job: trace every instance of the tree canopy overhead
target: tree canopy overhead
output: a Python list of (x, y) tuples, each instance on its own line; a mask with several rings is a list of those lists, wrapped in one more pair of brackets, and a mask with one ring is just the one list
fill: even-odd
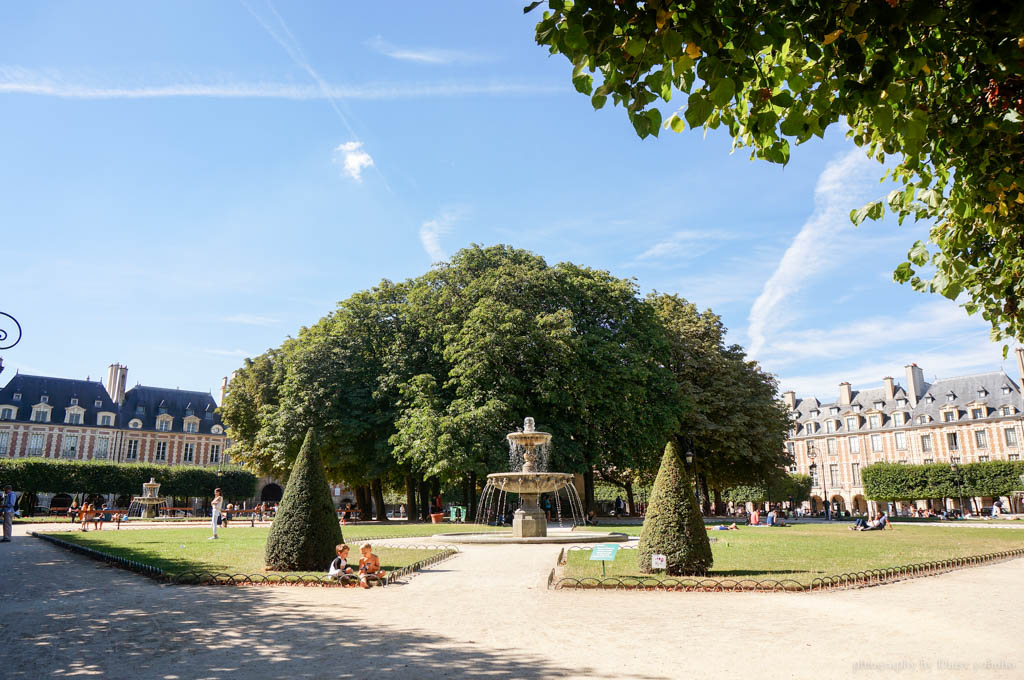
[[(928, 243), (916, 242), (893, 274), (896, 280), (955, 299), (965, 292), (967, 312), (979, 312), (991, 324), (993, 337), (1024, 339), (1024, 107), (1024, 4), (1016, 0), (596, 0), (577, 2), (551, 0), (536, 30), (536, 40), (573, 63), (572, 84), (600, 110), (608, 100), (623, 107), (640, 137), (658, 134), (661, 129), (726, 128), (737, 147), (749, 147), (753, 157), (786, 164), (795, 145), (824, 134), (827, 128), (845, 119), (854, 142), (881, 163), (893, 157), (888, 175), (899, 185), (884, 197), (852, 213), (853, 222), (881, 218), (887, 207), (901, 222), (908, 217), (934, 221)], [(532, 2), (526, 12), (544, 3)]]

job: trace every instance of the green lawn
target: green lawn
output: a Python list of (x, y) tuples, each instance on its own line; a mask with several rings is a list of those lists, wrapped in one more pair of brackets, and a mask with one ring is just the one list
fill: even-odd
[[(247, 527), (221, 529), (219, 540), (209, 540), (210, 532), (208, 528), (176, 528), (141, 530), (53, 533), (56, 537), (104, 552), (158, 567), (169, 572), (192, 570), (237, 574), (278, 573), (264, 571), (264, 549), (269, 527)], [(392, 571), (432, 556), (441, 551), (432, 549), (403, 549), (375, 547), (374, 552), (379, 556), (384, 569)], [(346, 542), (352, 547), (350, 561), (358, 562), (360, 539), (354, 538), (346, 532)], [(323, 575), (329, 566), (325, 563), (323, 572), (289, 572)]]
[[(869, 532), (850, 532), (845, 524), (809, 524), (777, 528), (740, 527), (738, 531), (713, 531), (708, 534), (717, 540), (712, 543), (714, 566), (709, 578), (793, 580), (807, 585), (815, 578), (859, 571), (866, 569), (891, 567), (961, 556), (978, 555), (1024, 547), (1024, 531), (997, 529), (955, 529), (942, 527), (901, 525), (892, 530)], [(601, 562), (589, 562), (590, 550), (568, 551), (565, 576), (574, 578), (601, 577)], [(607, 576), (642, 576), (637, 569), (635, 550), (620, 550), (614, 563), (606, 563)], [(602, 526), (601, 529), (638, 535), (641, 527)]]

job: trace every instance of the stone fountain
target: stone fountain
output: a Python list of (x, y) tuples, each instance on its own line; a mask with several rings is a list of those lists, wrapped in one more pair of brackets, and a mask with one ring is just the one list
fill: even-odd
[[(526, 417), (522, 431), (509, 433), (507, 437), (510, 447), (511, 467), (516, 468), (521, 457), (521, 470), (489, 474), (478, 505), (477, 523), (492, 526), (507, 525), (507, 513), (512, 515), (512, 532), (464, 533), (445, 533), (436, 536), (449, 541), (465, 543), (585, 543), (628, 540), (626, 534), (572, 530), (584, 523), (583, 507), (573, 481), (575, 476), (571, 473), (549, 472), (544, 469), (543, 459), (552, 438), (552, 434), (536, 431), (534, 418)], [(559, 527), (549, 536), (547, 515), (538, 502), (542, 494), (553, 494), (552, 518), (558, 522)], [(511, 512), (516, 495), (519, 500), (519, 507)], [(567, 509), (561, 501), (562, 491), (567, 499)]]
[(155, 482), (155, 478), (151, 477), (150, 481), (143, 484), (143, 495), (133, 497), (127, 513), (127, 517), (133, 517), (154, 518), (159, 516), (159, 507), (167, 509), (168, 505), (167, 499), (159, 496), (160, 483)]

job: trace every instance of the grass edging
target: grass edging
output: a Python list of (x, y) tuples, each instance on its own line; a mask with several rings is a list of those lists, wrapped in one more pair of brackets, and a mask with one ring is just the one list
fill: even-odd
[(566, 564), (568, 550), (586, 550), (590, 546), (571, 546), (561, 550), (556, 562), (556, 568), (551, 570), (548, 579), (548, 589), (577, 589), (654, 590), (696, 592), (785, 592), (790, 593), (821, 592), (875, 586), (907, 579), (937, 575), (960, 569), (985, 565), (1017, 558), (1024, 556), (1024, 548), (878, 569), (871, 569), (850, 573), (814, 578), (808, 586), (793, 580), (718, 579), (697, 577), (639, 577), (631, 576), (594, 578), (556, 577), (556, 570)]
[[(306, 576), (283, 574), (229, 574), (225, 572), (215, 573), (207, 571), (191, 570), (180, 572), (169, 572), (154, 566), (108, 553), (58, 538), (51, 534), (32, 531), (30, 535), (84, 556), (173, 585), (279, 585), (341, 587), (341, 582), (326, 576)], [(384, 584), (390, 584), (401, 578), (450, 558), (460, 552), (455, 545), (429, 545), (415, 544), (387, 547), (401, 549), (441, 550), (441, 552), (388, 573)]]

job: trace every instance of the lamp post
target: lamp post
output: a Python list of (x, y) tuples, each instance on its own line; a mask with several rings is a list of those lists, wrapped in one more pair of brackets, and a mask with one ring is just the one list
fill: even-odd
[[(831, 521), (831, 511), (830, 502), (828, 498), (827, 487), (825, 481), (825, 471), (823, 466), (822, 469), (821, 484), (823, 489), (825, 517), (826, 521)], [(811, 461), (809, 467), (813, 480), (815, 470), (818, 468), (815, 459), (817, 456), (813, 442), (808, 442), (808, 451), (807, 456)]]
[[(0, 350), (9, 349), (15, 346), (21, 340), (22, 334), (20, 323), (12, 316), (4, 312), (0, 312)], [(2, 358), (0, 358), (0, 372), (3, 372), (3, 365)], [(13, 340), (9, 339), (13, 334)]]
[(963, 500), (959, 466), (955, 462), (951, 463), (950, 468), (957, 486), (960, 505), (961, 518), (964, 513), (964, 505)]

